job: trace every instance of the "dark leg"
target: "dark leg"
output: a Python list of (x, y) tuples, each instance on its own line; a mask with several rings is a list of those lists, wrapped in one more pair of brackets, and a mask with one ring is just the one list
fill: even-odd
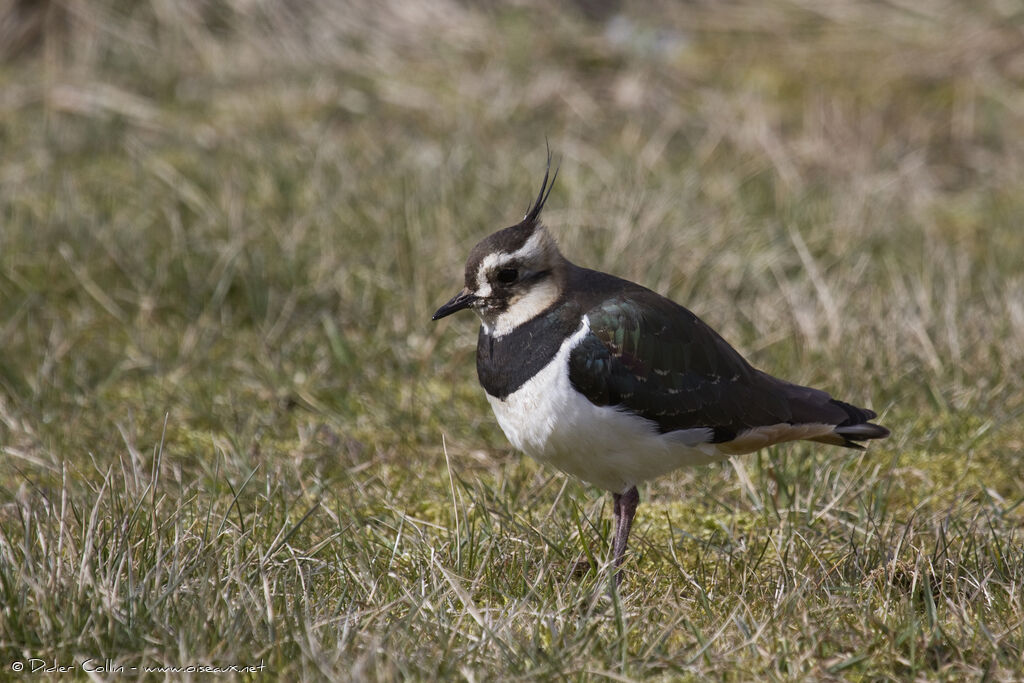
[[(622, 494), (613, 494), (615, 522), (615, 535), (613, 543), (614, 562), (617, 571), (623, 561), (634, 516), (640, 499), (638, 489), (634, 486)], [(617, 573), (617, 581), (621, 579), (621, 575)]]

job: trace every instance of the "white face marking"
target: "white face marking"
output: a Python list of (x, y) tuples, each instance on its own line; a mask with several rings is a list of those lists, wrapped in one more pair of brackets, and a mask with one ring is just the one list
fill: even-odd
[(511, 300), (507, 309), (496, 317), (488, 332), (496, 337), (500, 337), (510, 332), (520, 325), (532, 319), (550, 307), (558, 298), (559, 290), (555, 282), (550, 279), (546, 279), (536, 283), (525, 292)]
[(488, 254), (481, 262), (478, 268), (476, 276), (477, 287), (475, 294), (482, 297), (489, 296), (492, 292), (490, 284), (487, 278), (487, 274), (496, 270), (503, 264), (516, 260), (522, 260), (529, 256), (539, 253), (541, 249), (541, 243), (544, 236), (542, 229), (534, 232), (524, 245), (512, 253), (503, 252)]
[[(549, 277), (532, 282), (509, 300), (507, 308), (499, 313), (489, 310), (485, 307), (475, 309), (481, 319), (486, 333), (496, 337), (500, 337), (510, 332), (521, 324), (530, 320), (549, 308), (558, 298), (560, 291), (555, 281)], [(493, 289), (488, 277), (508, 263), (529, 263), (537, 259), (544, 249), (544, 240), (549, 238), (539, 229), (527, 240), (525, 244), (514, 252), (502, 252), (489, 254), (481, 261), (476, 274), (476, 295), (483, 298), (492, 297)], [(522, 270), (520, 275), (529, 275), (528, 271)]]

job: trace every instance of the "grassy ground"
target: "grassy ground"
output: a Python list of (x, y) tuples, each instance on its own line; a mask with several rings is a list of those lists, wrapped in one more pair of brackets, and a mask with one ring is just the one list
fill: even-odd
[[(100, 2), (0, 5), (7, 57), (0, 74), (0, 668), (35, 658), (83, 673), (106, 658), (137, 676), (148, 666), (255, 666), (289, 677), (375, 679), (703, 678), (800, 680), (1019, 679), (1024, 676), (1024, 467), (1024, 192), (1024, 14), (1012, 3), (821, 3), (808, 0), (648, 5), (614, 16), (534, 2), (490, 4), (203, 2)], [(494, 422), (472, 369), (475, 325), (468, 315), (432, 325), (429, 314), (460, 287), (462, 262), (475, 240), (521, 217), (542, 176), (546, 136), (562, 164), (545, 217), (570, 259), (643, 282), (692, 308), (766, 370), (877, 409), (894, 436), (863, 453), (797, 444), (645, 484), (624, 585), (612, 599), (605, 571), (572, 575), (577, 560), (608, 556), (610, 498), (513, 454)]]

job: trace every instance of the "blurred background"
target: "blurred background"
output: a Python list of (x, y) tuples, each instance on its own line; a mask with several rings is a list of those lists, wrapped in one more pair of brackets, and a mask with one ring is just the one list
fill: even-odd
[[(634, 676), (675, 670), (710, 676), (730, 669), (743, 642), (746, 672), (820, 676), (849, 661), (862, 676), (944, 670), (1013, 672), (1020, 663), (1020, 629), (986, 641), (978, 624), (1021, 623), (1010, 592), (985, 608), (960, 586), (947, 596), (967, 616), (935, 636), (939, 615), (904, 645), (874, 645), (879, 626), (868, 615), (828, 645), (833, 594), (821, 596), (821, 614), (780, 614), (732, 584), (729, 606), (693, 616), (696, 632), (727, 634), (722, 650), (682, 636), (679, 670), (622, 635), (537, 636), (546, 608), (530, 605), (525, 644), (467, 617), (447, 568), (497, 594), (518, 594), (556, 558), (603, 549), (602, 496), (513, 455), (491, 416), (473, 371), (476, 325), (469, 315), (432, 324), (429, 315), (461, 287), (463, 261), (476, 240), (519, 220), (540, 185), (548, 142), (561, 169), (544, 217), (569, 260), (643, 283), (692, 309), (764, 370), (876, 409), (894, 435), (866, 456), (798, 446), (650, 484), (638, 520), (648, 575), (665, 565), (674, 598), (666, 604), (653, 585), (632, 607), (650, 627), (692, 611), (706, 585), (667, 547), (692, 542), (691, 556), (724, 563), (788, 517), (764, 509), (843, 509), (858, 523), (801, 529), (830, 560), (819, 585), (869, 583), (896, 559), (883, 592), (922, 583), (921, 562), (945, 545), (948, 562), (1011, 585), (1022, 570), (1000, 554), (1019, 545), (1024, 397), (1024, 6), (1012, 1), (541, 2), (0, 0), (0, 555), (8, 573), (0, 643), (9, 653), (115, 651), (139, 661), (175, 663), (186, 650), (216, 661), (252, 645), (284, 671), (377, 676), (563, 671), (541, 654), (554, 641), (582, 662), (594, 649), (611, 657), (600, 666)], [(737, 603), (814, 641), (755, 640), (729, 615)], [(449, 618), (418, 613), (404, 588), (414, 577), (436, 582), (424, 593), (452, 603)], [(512, 645), (474, 648), (460, 638), (463, 617), (485, 639)], [(308, 577), (278, 553), (297, 546), (317, 569)], [(477, 543), (504, 557), (502, 576), (491, 575)], [(895, 634), (920, 613), (878, 616)], [(171, 546), (191, 548), (176, 571), (165, 565)], [(217, 637), (181, 636), (212, 619)], [(771, 576), (786, 575), (781, 542)], [(398, 604), (407, 630), (391, 628)], [(238, 620), (238, 604), (261, 616)], [(397, 550), (414, 527), (412, 549)]]

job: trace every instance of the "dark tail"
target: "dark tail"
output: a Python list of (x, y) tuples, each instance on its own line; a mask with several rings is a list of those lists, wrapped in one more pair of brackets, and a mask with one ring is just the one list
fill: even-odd
[(857, 407), (832, 398), (828, 403), (843, 410), (847, 416), (846, 420), (838, 424), (832, 433), (812, 440), (861, 450), (865, 448), (858, 442), (868, 440), (885, 438), (890, 435), (890, 431), (882, 426), (869, 421), (878, 416), (874, 411)]
[(891, 434), (887, 428), (869, 421), (877, 417), (876, 413), (870, 409), (860, 408), (833, 398), (823, 391), (778, 380), (774, 380), (781, 385), (788, 396), (792, 424), (832, 424), (836, 425), (832, 432), (809, 440), (861, 450), (865, 448), (858, 442), (884, 438)]

